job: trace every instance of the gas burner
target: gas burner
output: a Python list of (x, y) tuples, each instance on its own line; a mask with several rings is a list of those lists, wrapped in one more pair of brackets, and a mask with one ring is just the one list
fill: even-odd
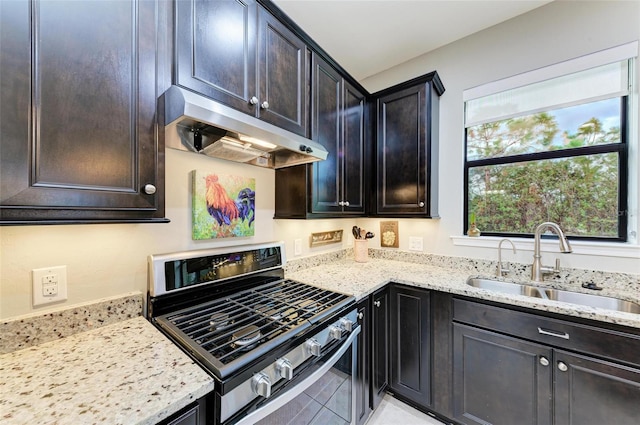
[(229, 313), (218, 312), (212, 314), (209, 322), (210, 326), (209, 330), (213, 332), (226, 329), (233, 324), (233, 320), (229, 320)]
[(251, 349), (260, 339), (262, 335), (258, 327), (254, 325), (249, 325), (233, 333), (231, 337), (232, 345), (235, 348), (244, 351)]

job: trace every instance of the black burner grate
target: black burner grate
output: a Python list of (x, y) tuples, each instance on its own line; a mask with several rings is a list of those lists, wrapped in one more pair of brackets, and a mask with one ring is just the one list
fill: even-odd
[(317, 321), (341, 308), (350, 300), (349, 296), (329, 291), (291, 280), (281, 280), (254, 288), (158, 317), (158, 323), (190, 346), (196, 345), (203, 360), (219, 373), (223, 366), (232, 363), (244, 363), (253, 359)]

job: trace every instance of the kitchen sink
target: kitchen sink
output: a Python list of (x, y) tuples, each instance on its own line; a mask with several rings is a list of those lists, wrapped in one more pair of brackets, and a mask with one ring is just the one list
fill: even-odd
[(482, 289), (510, 294), (521, 295), (525, 295), (530, 297), (543, 298), (543, 296), (537, 288), (532, 286), (483, 278), (469, 278), (466, 283), (471, 286)]
[(601, 308), (617, 311), (640, 314), (640, 305), (629, 301), (623, 300), (617, 298), (604, 296), (593, 294), (580, 293), (571, 291), (552, 289), (540, 289), (540, 291), (544, 293), (545, 297), (551, 300)]
[(640, 314), (640, 305), (636, 303), (612, 297), (562, 290), (546, 288), (541, 288), (529, 285), (502, 281), (486, 278), (468, 278), (466, 284), (477, 288), (509, 294), (522, 295), (537, 298), (546, 299), (585, 306), (601, 308), (616, 311)]

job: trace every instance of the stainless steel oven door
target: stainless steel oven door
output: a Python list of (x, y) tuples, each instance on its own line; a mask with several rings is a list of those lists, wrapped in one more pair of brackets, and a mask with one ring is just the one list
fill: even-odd
[(284, 424), (299, 425), (321, 424), (352, 425), (356, 423), (354, 377), (357, 366), (357, 337), (361, 330), (360, 325), (354, 329), (337, 350), (332, 351), (329, 358), (316, 362), (314, 369), (308, 374), (301, 378), (294, 377), (285, 390), (280, 392), (274, 397), (264, 400), (263, 404), (255, 410), (238, 420), (228, 422), (229, 425), (280, 425)]

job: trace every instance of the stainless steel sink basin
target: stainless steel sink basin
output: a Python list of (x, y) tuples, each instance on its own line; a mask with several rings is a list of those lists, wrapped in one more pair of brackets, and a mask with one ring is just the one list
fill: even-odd
[(546, 298), (557, 301), (607, 309), (617, 311), (640, 314), (640, 305), (628, 301), (610, 297), (592, 294), (581, 293), (563, 290), (549, 289), (541, 289)]
[(563, 290), (543, 288), (522, 284), (507, 282), (485, 278), (470, 278), (465, 282), (469, 285), (474, 287), (508, 294), (523, 295), (536, 298), (547, 299), (562, 302), (606, 309), (616, 311), (640, 314), (640, 305), (636, 303), (611, 297), (603, 296), (595, 294), (589, 294)]
[(543, 296), (536, 287), (526, 285), (483, 278), (469, 278), (466, 283), (471, 286), (478, 288), (510, 294), (519, 295), (525, 295), (531, 297), (542, 298)]

